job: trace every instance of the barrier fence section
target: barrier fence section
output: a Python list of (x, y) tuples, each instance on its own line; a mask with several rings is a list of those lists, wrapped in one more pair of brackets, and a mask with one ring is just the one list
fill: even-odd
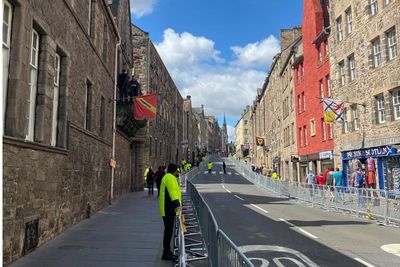
[[(208, 254), (208, 266), (216, 267), (222, 266), (227, 267), (231, 266), (240, 267), (254, 267), (254, 266), (239, 249), (219, 227), (211, 211), (211, 210), (190, 180), (200, 173), (200, 168), (196, 168), (184, 175), (183, 180), (186, 181), (186, 193), (191, 200), (196, 211), (198, 217), (201, 230)], [(185, 257), (180, 254), (180, 261), (181, 263), (181, 257)], [(182, 267), (186, 265), (178, 265)]]
[(324, 209), (341, 210), (347, 211), (353, 214), (365, 216), (370, 219), (375, 218), (383, 219), (385, 224), (391, 223), (400, 224), (400, 194), (396, 194), (391, 191), (375, 189), (346, 187), (327, 186), (327, 185), (322, 186), (290, 181), (275, 180), (270, 177), (265, 176), (252, 171), (250, 167), (246, 163), (229, 158), (227, 162), (235, 166), (235, 169), (251, 182), (264, 189), (272, 191), (278, 194), (310, 203), (313, 206), (324, 208)]

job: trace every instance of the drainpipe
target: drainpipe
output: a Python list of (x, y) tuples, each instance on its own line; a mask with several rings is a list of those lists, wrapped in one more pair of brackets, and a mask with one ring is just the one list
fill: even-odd
[[(112, 144), (112, 148), (111, 159), (115, 161), (115, 152), (116, 126), (116, 120), (117, 90), (117, 86), (118, 68), (117, 70), (118, 62), (118, 49), (121, 43), (121, 39), (118, 31), (116, 31), (117, 35), (117, 42), (115, 48), (115, 68), (114, 87), (113, 108), (113, 113)], [(115, 172), (115, 168), (111, 166), (111, 180), (109, 200), (109, 204), (111, 205), (113, 200), (114, 180)]]

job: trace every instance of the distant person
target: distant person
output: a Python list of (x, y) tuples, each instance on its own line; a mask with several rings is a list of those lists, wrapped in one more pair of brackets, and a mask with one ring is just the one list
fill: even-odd
[(207, 166), (208, 170), (208, 173), (211, 173), (212, 171), (213, 166), (212, 162), (208, 162)]
[(323, 186), (325, 185), (326, 181), (322, 172), (321, 171), (317, 177), (316, 176), (317, 184), (322, 187)]
[(337, 190), (339, 194), (339, 198), (342, 200), (344, 200), (344, 194), (343, 190), (344, 182), (343, 174), (337, 166), (336, 170), (333, 175), (333, 182), (335, 187), (337, 187)]
[(131, 79), (129, 82), (129, 93), (128, 93), (130, 98), (132, 98), (136, 96), (140, 96), (141, 94), (141, 90), (139, 82), (136, 79), (134, 74), (133, 76), (132, 74)]
[(152, 195), (154, 195), (154, 173), (151, 167), (150, 167), (148, 172), (147, 173), (146, 177), (147, 185), (149, 193), (149, 195), (150, 197), (150, 193)]
[(333, 183), (333, 177), (334, 171), (333, 173), (333, 168), (330, 168), (328, 174), (327, 172), (327, 176), (326, 185), (331, 186), (335, 185)]
[(157, 187), (158, 193), (158, 197), (160, 194), (160, 187), (162, 178), (165, 174), (165, 166), (159, 166), (158, 170), (157, 171), (154, 176), (155, 176), (155, 182)]
[(171, 239), (172, 237), (175, 218), (178, 215), (182, 205), (182, 200), (180, 187), (178, 182), (179, 166), (175, 164), (169, 164), (167, 171), (167, 174), (164, 175), (161, 182), (160, 191), (159, 203), (160, 209), (160, 214), (163, 219), (164, 225), (163, 249), (162, 260), (168, 260), (172, 261), (176, 260), (176, 256), (172, 253), (171, 248)]
[(278, 180), (278, 173), (274, 170), (271, 177), (273, 180)]
[(223, 171), (225, 175), (226, 173), (226, 165), (224, 160), (223, 162)]
[(306, 183), (312, 187), (312, 185), (315, 185), (316, 183), (316, 178), (311, 169), (307, 175), (306, 179)]

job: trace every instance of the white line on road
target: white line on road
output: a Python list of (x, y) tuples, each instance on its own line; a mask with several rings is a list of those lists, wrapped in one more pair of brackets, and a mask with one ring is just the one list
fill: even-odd
[(319, 238), (318, 237), (312, 234), (301, 228), (297, 226), (292, 223), (289, 222), (282, 218), (279, 218), (279, 220), (280, 220), (292, 227), (293, 227), (299, 231), (310, 237), (314, 238), (315, 239)]
[(249, 204), (252, 206), (264, 212), (264, 213), (268, 213), (269, 212), (261, 208), (254, 204)]
[(236, 173), (234, 174), (238, 176), (239, 174), (240, 173)]
[(366, 266), (371, 267), (375, 267), (375, 266), (359, 258), (354, 258), (354, 260), (355, 260)]
[(236, 195), (234, 195), (235, 197), (243, 201), (244, 201), (244, 199)]
[(222, 170), (221, 172), (220, 170), (219, 174), (223, 174)]
[(212, 171), (212, 174), (216, 174), (216, 171)]
[(233, 173), (229, 172), (226, 174), (230, 175)]
[(226, 189), (225, 189), (228, 193), (232, 193), (230, 190)]
[(204, 174), (208, 174), (208, 171), (204, 171)]
[(224, 185), (222, 183), (222, 187), (225, 189), (226, 189)]

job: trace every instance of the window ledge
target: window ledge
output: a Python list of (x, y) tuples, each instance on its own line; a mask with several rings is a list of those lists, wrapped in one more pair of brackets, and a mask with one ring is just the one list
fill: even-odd
[(38, 143), (29, 141), (22, 139), (9, 136), (3, 136), (3, 143), (6, 144), (17, 146), (24, 148), (28, 148), (31, 149), (44, 151), (48, 152), (61, 154), (66, 155), (68, 154), (68, 150), (63, 148), (50, 146), (48, 145)]

